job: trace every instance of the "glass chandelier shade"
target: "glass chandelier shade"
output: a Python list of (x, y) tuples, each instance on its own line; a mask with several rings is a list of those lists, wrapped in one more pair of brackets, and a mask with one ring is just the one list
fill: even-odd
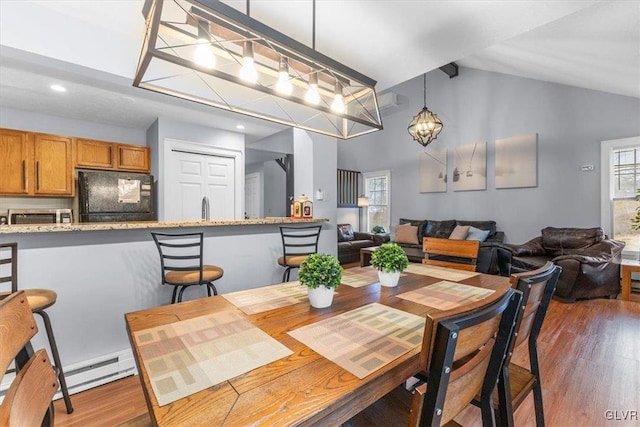
[(413, 139), (425, 147), (435, 140), (443, 128), (442, 122), (437, 115), (429, 110), (426, 105), (426, 73), (424, 76), (424, 107), (418, 114), (414, 116), (408, 127), (408, 131)]
[(265, 25), (219, 0), (145, 0), (143, 11), (146, 21), (146, 32), (134, 81), (134, 86), (219, 108), (343, 139), (347, 139), (383, 129), (376, 94), (374, 80)]

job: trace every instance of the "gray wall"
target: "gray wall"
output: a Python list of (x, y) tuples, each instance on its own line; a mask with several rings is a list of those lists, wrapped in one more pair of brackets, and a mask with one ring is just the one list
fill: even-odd
[(286, 206), (288, 198), (286, 192), (286, 175), (284, 170), (277, 164), (275, 160), (271, 160), (263, 163), (264, 212), (264, 217), (282, 217), (286, 216)]
[[(519, 243), (538, 235), (544, 226), (566, 226), (587, 227), (600, 225), (600, 141), (640, 135), (640, 99), (477, 70), (461, 68), (459, 77), (450, 79), (438, 69), (427, 74), (427, 106), (439, 116), (444, 124), (444, 130), (431, 146), (448, 148), (448, 176), (452, 177), (453, 147), (487, 141), (487, 191), (453, 192), (450, 179), (446, 193), (419, 194), (419, 160), (423, 147), (411, 139), (406, 129), (411, 119), (423, 106), (422, 76), (392, 88), (400, 97), (400, 107), (383, 118), (384, 130), (346, 142), (338, 142), (338, 167), (366, 172), (391, 168), (392, 185), (391, 204), (392, 224), (397, 224), (399, 217), (425, 219), (495, 219), (499, 229), (506, 232), (507, 241)], [(538, 132), (538, 187), (522, 189), (494, 189), (494, 139)], [(581, 172), (580, 165), (595, 164), (594, 172)]]

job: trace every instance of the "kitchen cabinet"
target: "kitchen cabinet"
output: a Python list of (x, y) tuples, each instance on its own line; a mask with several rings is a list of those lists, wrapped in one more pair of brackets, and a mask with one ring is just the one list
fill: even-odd
[(78, 168), (126, 171), (149, 172), (149, 148), (144, 146), (121, 144), (109, 142), (83, 139), (77, 139), (76, 144), (76, 165)]
[(4, 129), (0, 129), (0, 173), (0, 195), (72, 196), (74, 192), (73, 177), (73, 138)]

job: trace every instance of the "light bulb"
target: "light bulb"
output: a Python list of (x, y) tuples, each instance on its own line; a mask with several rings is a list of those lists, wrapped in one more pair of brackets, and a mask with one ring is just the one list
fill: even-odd
[(293, 88), (290, 79), (288, 68), (288, 59), (284, 56), (280, 58), (279, 73), (279, 77), (276, 86), (276, 91), (282, 94), (287, 95), (291, 95)]
[(206, 68), (213, 68), (215, 65), (215, 57), (210, 48), (210, 44), (208, 40), (204, 39), (198, 39), (198, 45), (195, 50), (194, 55), (194, 62), (197, 64)]
[(343, 97), (341, 94), (335, 94), (334, 97), (333, 101), (331, 105), (331, 110), (335, 113), (341, 114), (345, 112), (345, 107)]
[(306, 102), (316, 105), (320, 103), (321, 98), (318, 89), (318, 80), (317, 73), (315, 72), (310, 75), (309, 80), (309, 88), (306, 94), (305, 99)]
[(253, 51), (253, 46), (252, 42), (245, 42), (243, 53), (243, 64), (240, 71), (240, 78), (245, 81), (252, 84), (257, 82), (258, 74), (254, 64)]

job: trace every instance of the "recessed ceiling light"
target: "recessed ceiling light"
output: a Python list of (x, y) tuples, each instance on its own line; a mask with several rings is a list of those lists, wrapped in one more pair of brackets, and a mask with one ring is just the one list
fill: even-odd
[(245, 126), (241, 124), (240, 124), (235, 127), (239, 130), (244, 130), (245, 128)]
[(67, 89), (63, 86), (56, 84), (52, 84), (50, 87), (51, 90), (58, 92), (66, 92)]

